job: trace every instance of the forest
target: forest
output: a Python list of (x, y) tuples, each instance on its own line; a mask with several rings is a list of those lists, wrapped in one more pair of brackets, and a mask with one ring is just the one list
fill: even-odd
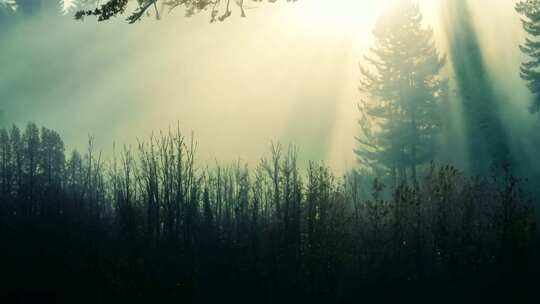
[[(521, 17), (523, 44), (514, 46), (521, 52), (520, 80), (526, 88), (528, 108), (516, 110), (497, 89), (468, 0), (440, 1), (451, 28), (445, 28), (446, 48), (436, 43), (436, 30), (427, 24), (418, 1), (402, 0), (391, 3), (372, 28), (373, 40), (358, 66), (358, 100), (352, 100), (358, 124), (352, 154), (356, 163), (339, 173), (323, 160), (304, 160), (301, 146), (269, 140), (269, 151), (257, 161), (203, 161), (197, 136), (174, 124), (147, 137), (137, 133), (134, 144), (114, 144), (111, 153), (104, 151), (93, 135), (83, 134), (87, 145), (71, 149), (59, 130), (10, 118), (19, 108), (10, 104), (9, 83), (0, 73), (0, 236), (4, 242), (0, 251), (0, 302), (5, 303), (284, 303), (537, 303), (540, 298), (540, 234), (537, 228), (540, 202), (540, 166), (538, 162), (540, 94), (540, 0), (519, 0), (508, 13)], [(0, 36), (3, 26), (36, 17), (41, 8), (67, 15), (86, 23), (123, 17), (123, 23), (143, 23), (162, 18), (163, 10), (183, 6), (187, 17), (210, 11), (210, 22), (223, 21), (232, 14), (228, 1), (142, 1), (112, 0), (99, 2), (85, 1), (36, 6), (32, 1), (0, 1)], [(243, 1), (236, 2), (240, 16), (245, 16)], [(0, 49), (0, 65), (8, 63)], [(102, 110), (87, 115), (105, 115)], [(528, 119), (517, 119), (524, 111)]]

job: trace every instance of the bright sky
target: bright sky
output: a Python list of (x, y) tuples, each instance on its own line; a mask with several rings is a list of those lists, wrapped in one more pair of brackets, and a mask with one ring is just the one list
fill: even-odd
[[(304, 159), (324, 160), (338, 170), (353, 165), (357, 115), (356, 104), (360, 97), (357, 92), (358, 62), (372, 43), (371, 32), (377, 18), (386, 6), (397, 0), (301, 0), (294, 3), (260, 4), (258, 8), (247, 10), (248, 18), (238, 18), (237, 12), (223, 23), (210, 24), (207, 13), (184, 19), (180, 10), (158, 21), (150, 20), (131, 26), (119, 21), (107, 24), (97, 24), (91, 20), (78, 24), (68, 18), (59, 20), (44, 16), (6, 30), (0, 54), (0, 95), (0, 108), (4, 108), (13, 121), (22, 124), (29, 120), (59, 130), (70, 147), (84, 148), (87, 134), (93, 134), (104, 149), (109, 150), (113, 142), (134, 144), (136, 137), (148, 137), (151, 132), (178, 123), (185, 132), (194, 132), (200, 148), (200, 160), (204, 162), (215, 159), (229, 161), (240, 159), (253, 163), (266, 154), (272, 140), (279, 140), (284, 143), (294, 142), (299, 146)], [(498, 38), (516, 41), (513, 49), (491, 49), (489, 56), (495, 58), (502, 54), (516, 60), (507, 63), (517, 68), (519, 61), (517, 46), (521, 37), (515, 35), (519, 22), (519, 17), (504, 18), (512, 13), (510, 1), (475, 0), (476, 10), (490, 11), (491, 18), (479, 25), (485, 35), (485, 43), (491, 44)], [(436, 29), (438, 43), (444, 52), (444, 41), (439, 23), (439, 0), (421, 0), (420, 4), (428, 22)], [(504, 22), (509, 27), (495, 28)], [(519, 81), (517, 73), (509, 78)]]

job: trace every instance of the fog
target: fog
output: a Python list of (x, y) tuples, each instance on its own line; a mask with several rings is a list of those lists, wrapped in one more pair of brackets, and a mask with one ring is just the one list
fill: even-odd
[[(538, 303), (538, 274), (540, 270), (540, 163), (537, 156), (540, 143), (540, 0), (278, 0), (244, 1), (196, 0), (71, 0), (80, 3), (107, 4), (84, 14), (84, 21), (76, 21), (73, 9), (63, 13), (58, 0), (0, 0), (0, 235), (6, 245), (0, 251), (0, 268), (6, 279), (0, 285), (0, 303), (219, 303), (359, 303), (408, 303)], [(210, 23), (212, 8), (187, 17), (182, 9), (166, 10), (174, 2), (199, 7), (230, 3), (235, 9), (221, 22)], [(137, 16), (136, 3), (149, 9), (140, 21), (128, 25), (127, 16)], [(240, 4), (245, 3), (247, 18), (240, 17)], [(126, 5), (131, 5), (122, 16), (114, 15)], [(115, 17), (102, 23), (95, 20), (110, 15)], [(159, 20), (153, 15), (163, 4)]]
[[(185, 19), (181, 10), (174, 10), (159, 21), (149, 18), (132, 26), (121, 20), (98, 24), (90, 18), (81, 23), (47, 10), (31, 16), (0, 22), (0, 109), (4, 109), (6, 122), (22, 125), (30, 121), (58, 130), (69, 148), (84, 148), (89, 135), (94, 136), (100, 149), (110, 150), (113, 142), (135, 145), (137, 137), (147, 137), (154, 131), (177, 125), (186, 133), (193, 132), (199, 145), (199, 157), (202, 162), (217, 160), (233, 161), (239, 159), (253, 163), (266, 153), (272, 141), (294, 143), (300, 147), (302, 159), (325, 160), (338, 171), (355, 165), (354, 149), (358, 115), (356, 106), (361, 97), (357, 90), (359, 73), (358, 64), (372, 43), (372, 30), (378, 17), (392, 1), (332, 1), (332, 6), (321, 0), (291, 3), (263, 4), (249, 10), (247, 19), (234, 15), (221, 23), (210, 24), (208, 14), (204, 13)], [(514, 1), (470, 1), (483, 57), (498, 100), (505, 130), (509, 135), (526, 132), (537, 117), (528, 113), (529, 94), (519, 75), (519, 65), (522, 59), (518, 46), (524, 39), (519, 18), (513, 9)], [(439, 1), (419, 1), (427, 23), (435, 29), (437, 46), (442, 53), (448, 53), (447, 35), (453, 29), (446, 7)], [(452, 120), (456, 122), (460, 120), (458, 98), (454, 98)], [(511, 137), (513, 141), (525, 143), (524, 137)], [(451, 64), (447, 64), (447, 74), (452, 78)]]

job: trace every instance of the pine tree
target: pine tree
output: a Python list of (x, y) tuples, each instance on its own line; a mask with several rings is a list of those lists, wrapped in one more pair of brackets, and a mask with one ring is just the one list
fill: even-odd
[(367, 98), (358, 105), (362, 116), (359, 122), (362, 133), (358, 138), (359, 147), (355, 152), (360, 162), (371, 167), (379, 174), (392, 174), (394, 184), (406, 182), (409, 176), (415, 182), (417, 167), (434, 158), (436, 136), (441, 126), (439, 108), (445, 93), (446, 80), (441, 77), (440, 72), (446, 61), (438, 52), (434, 44), (432, 28), (422, 26), (422, 15), (418, 5), (406, 0), (395, 7), (379, 20), (374, 31), (375, 44), (366, 60), (369, 65), (360, 67), (361, 73), (360, 90)]
[(17, 196), (22, 198), (23, 192), (23, 146), (20, 129), (14, 125), (10, 130), (10, 143), (12, 151), (13, 162), (14, 166), (15, 184), (17, 191)]
[(38, 187), (39, 183), (38, 179), (39, 167), (40, 145), (40, 136), (38, 127), (33, 123), (28, 123), (23, 133), (22, 139), (23, 147), (23, 184), (25, 196), (25, 214), (30, 215), (34, 214), (36, 211), (36, 200), (38, 197)]
[(41, 154), (40, 163), (41, 171), (44, 177), (45, 184), (49, 186), (58, 186), (64, 173), (65, 155), (64, 157), (65, 151), (64, 144), (60, 136), (57, 132), (46, 128), (41, 128)]
[(523, 63), (521, 67), (521, 76), (527, 83), (528, 87), (535, 97), (530, 108), (531, 113), (536, 113), (540, 111), (540, 69), (539, 71), (540, 64), (540, 0), (525, 0), (520, 2), (516, 6), (516, 11), (523, 16), (522, 21), (523, 29), (531, 36), (526, 39), (524, 44), (520, 46), (521, 51), (526, 55), (530, 57), (529, 61)]
[(1, 172), (0, 177), (0, 198), (6, 199), (11, 194), (12, 178), (11, 179), (12, 173), (12, 150), (9, 137), (9, 133), (6, 129), (2, 128), (0, 131), (0, 168)]

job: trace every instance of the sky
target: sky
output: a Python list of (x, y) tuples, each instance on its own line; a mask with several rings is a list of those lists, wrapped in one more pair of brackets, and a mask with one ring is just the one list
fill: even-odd
[[(154, 132), (177, 126), (188, 136), (193, 132), (199, 147), (199, 162), (242, 160), (253, 164), (269, 152), (271, 142), (293, 143), (299, 147), (302, 158), (326, 162), (338, 171), (355, 165), (354, 149), (358, 115), (356, 105), (361, 98), (357, 89), (359, 74), (358, 67), (373, 41), (372, 30), (378, 17), (394, 0), (301, 0), (293, 3), (251, 4), (247, 18), (239, 18), (237, 9), (225, 22), (210, 24), (207, 12), (185, 19), (181, 10), (175, 10), (158, 21), (150, 18), (131, 26), (120, 20), (99, 24), (90, 18), (80, 23), (66, 17), (44, 13), (28, 19), (0, 25), (0, 68), (0, 106), (9, 122), (23, 125), (29, 121), (57, 130), (63, 137), (68, 148), (84, 149), (89, 135), (94, 137), (99, 148), (110, 152), (113, 143), (135, 145), (138, 139), (146, 139)], [(531, 119), (527, 112), (528, 92), (519, 77), (519, 64), (522, 59), (517, 46), (523, 39), (518, 15), (512, 10), (513, 0), (470, 0), (486, 59), (495, 64), (488, 65), (501, 95), (509, 98), (508, 106), (522, 109), (523, 119)], [(445, 54), (445, 31), (449, 25), (445, 23), (439, 0), (420, 0), (426, 24), (435, 28), (437, 47)]]

